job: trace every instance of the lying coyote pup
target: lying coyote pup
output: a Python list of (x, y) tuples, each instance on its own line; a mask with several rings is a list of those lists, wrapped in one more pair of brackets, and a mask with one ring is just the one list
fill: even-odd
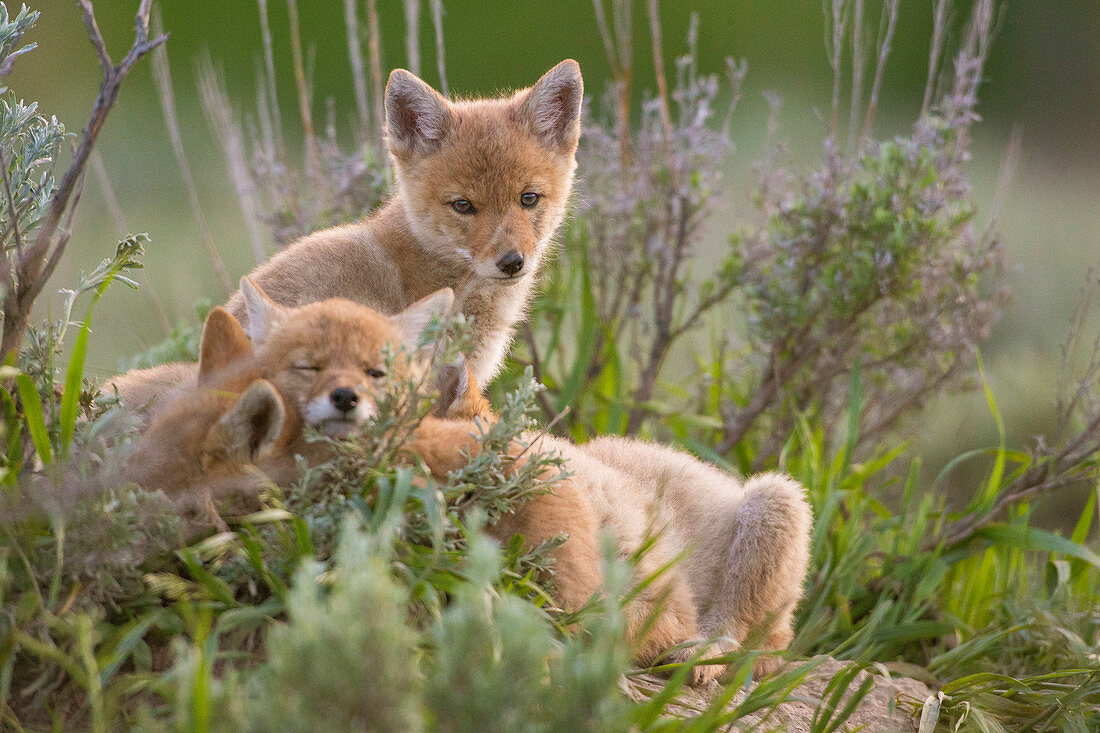
[[(655, 532), (658, 540), (637, 565), (639, 579), (647, 577), (682, 553), (688, 556), (636, 596), (626, 607), (627, 627), (639, 663), (650, 664), (678, 645), (714, 641), (708, 652), (735, 650), (751, 629), (762, 629), (766, 648), (783, 649), (791, 639), (791, 612), (801, 596), (808, 555), (810, 515), (800, 486), (786, 477), (762, 474), (742, 485), (732, 477), (685, 454), (667, 448), (623, 439), (602, 439), (581, 447), (549, 437), (538, 440), (538, 449), (560, 451), (573, 475), (551, 494), (535, 497), (498, 522), (492, 533), (502, 540), (519, 532), (532, 544), (565, 532), (570, 538), (555, 551), (558, 602), (575, 610), (601, 586), (598, 531), (609, 532), (622, 556), (632, 554)], [(226, 498), (227, 476), (256, 492), (266, 476), (276, 482), (294, 478), (293, 453), (303, 448), (302, 420), (339, 435), (370, 417), (380, 375), (371, 375), (383, 343), (411, 343), (432, 310), (444, 304), (446, 296), (434, 296), (390, 320), (346, 301), (333, 300), (288, 310), (265, 298), (262, 292), (245, 281), (242, 285), (254, 328), (255, 356), (247, 356), (248, 343), (224, 311), (212, 313), (203, 337), (203, 370), (209, 372), (237, 360), (220, 378), (213, 378), (221, 405), (186, 394), (155, 417), (136, 454), (135, 478), (147, 488), (163, 488), (184, 500), (199, 497)], [(479, 449), (472, 414), (492, 418), (471, 374), (462, 373), (441, 389), (444, 418), (425, 417), (408, 447), (441, 479)], [(337, 346), (316, 337), (314, 318), (338, 310), (341, 333), (359, 332)], [(693, 669), (695, 683), (715, 678), (723, 668), (712, 664)], [(360, 367), (341, 372), (346, 382), (326, 378), (330, 360)], [(223, 396), (250, 376), (266, 378), (251, 381), (239, 399)], [(689, 647), (674, 650), (668, 658), (683, 661), (697, 651)], [(358, 396), (355, 405), (347, 405), (345, 387)], [(306, 380), (299, 372), (307, 369), (318, 371)], [(180, 430), (197, 423), (206, 430)]]
[[(238, 322), (223, 309), (215, 308), (208, 317), (203, 331), (198, 383), (169, 400), (152, 419), (128, 463), (127, 476), (149, 490), (163, 489), (200, 530), (220, 522), (215, 507), (233, 514), (257, 509), (259, 495), (270, 483), (285, 484), (298, 478), (297, 454), (316, 464), (328, 458), (324, 444), (305, 440), (304, 423), (339, 438), (375, 414), (374, 401), (386, 377), (383, 350), (387, 345), (411, 354), (431, 316), (448, 310), (454, 295), (446, 288), (431, 295), (388, 319), (348, 300), (332, 299), (291, 309), (281, 308), (245, 277), (240, 286), (256, 331), (251, 342)], [(520, 533), (534, 545), (555, 537), (567, 526), (576, 528), (577, 536), (552, 552), (560, 575), (575, 580), (561, 584), (557, 600), (566, 608), (577, 609), (599, 589), (597, 526), (573, 483), (563, 481), (553, 494), (539, 495), (497, 523), (493, 534), (503, 540)], [(409, 446), (441, 480), (479, 449), (474, 421), (424, 418)], [(488, 409), (475, 388), (467, 395), (451, 395), (446, 401), (469, 414)], [(414, 358), (397, 361), (403, 378), (422, 373), (426, 365)]]
[[(451, 287), (456, 294), (456, 308), (469, 319), (472, 345), (468, 359), (476, 379), (484, 385), (498, 373), (516, 323), (524, 317), (538, 269), (563, 218), (572, 187), (583, 87), (578, 63), (567, 59), (550, 70), (534, 85), (508, 97), (450, 102), (412, 74), (399, 68), (391, 73), (385, 95), (387, 142), (396, 177), (396, 195), (364, 221), (315, 232), (278, 253), (249, 275), (277, 302), (290, 307), (334, 297), (347, 298), (392, 315), (440, 288)], [(140, 408), (174, 388), (194, 383), (195, 365), (175, 364), (129, 372), (110, 381), (126, 405)], [(254, 334), (243, 293), (236, 293), (225, 307)]]
[[(808, 562), (812, 519), (802, 486), (785, 475), (771, 473), (756, 475), (743, 484), (729, 474), (686, 453), (664, 446), (621, 437), (600, 437), (580, 446), (548, 435), (535, 443), (537, 451), (556, 451), (566, 459), (574, 481), (585, 490), (585, 497), (604, 529), (611, 532), (622, 554), (633, 551), (653, 532), (659, 532), (658, 545), (643, 558), (637, 573), (643, 578), (682, 552), (688, 551), (668, 582), (626, 609), (629, 633), (633, 636), (646, 620), (646, 614), (661, 593), (669, 593), (665, 608), (678, 622), (655, 625), (638, 656), (640, 662), (652, 662), (661, 652), (688, 639), (699, 642), (717, 640), (705, 648), (708, 656), (735, 651), (753, 630), (761, 635), (761, 649), (784, 650), (793, 638), (792, 614), (802, 596)], [(456, 382), (441, 388), (441, 398), (454, 400), (440, 407), (451, 417), (493, 419), (489, 407), (467, 375), (459, 375)], [(698, 683), (715, 678), (724, 668), (711, 665), (694, 667), (693, 682)], [(668, 655), (669, 660), (685, 660), (700, 650), (687, 646)], [(771, 672), (779, 662), (764, 657), (755, 664), (759, 673)], [(549, 527), (539, 535), (554, 536)]]

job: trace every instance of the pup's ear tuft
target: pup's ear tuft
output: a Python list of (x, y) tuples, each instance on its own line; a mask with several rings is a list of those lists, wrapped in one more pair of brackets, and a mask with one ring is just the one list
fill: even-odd
[(521, 103), (520, 110), (533, 135), (546, 147), (561, 153), (572, 154), (580, 138), (580, 124), (583, 95), (583, 83), (579, 66), (575, 60), (568, 59), (561, 62), (544, 74), (527, 92)]
[(216, 307), (209, 313), (205, 322), (201, 341), (199, 365), (199, 378), (200, 382), (213, 374), (253, 355), (252, 346), (242, 326), (228, 311), (221, 307)]
[(286, 412), (283, 400), (272, 384), (266, 380), (260, 379), (252, 383), (234, 406), (221, 417), (208, 433), (204, 445), (204, 453), (222, 455), (230, 462), (237, 464), (251, 463), (267, 448), (274, 444), (281, 434), (285, 422)]
[(398, 332), (402, 343), (411, 355), (418, 347), (423, 333), (434, 316), (443, 316), (449, 312), (454, 302), (454, 292), (449, 288), (442, 288), (414, 303), (400, 313), (389, 318), (390, 322)]
[(254, 281), (247, 277), (243, 277), (240, 282), (240, 289), (245, 302), (248, 321), (244, 329), (254, 346), (260, 346), (275, 328), (282, 322), (286, 315), (287, 309), (271, 300), (261, 288)]
[(436, 150), (450, 129), (452, 121), (452, 116), (446, 100), (422, 80), (404, 69), (395, 69), (390, 74), (385, 93), (386, 127), (386, 139), (389, 150), (395, 157), (403, 159), (418, 155), (426, 155)]

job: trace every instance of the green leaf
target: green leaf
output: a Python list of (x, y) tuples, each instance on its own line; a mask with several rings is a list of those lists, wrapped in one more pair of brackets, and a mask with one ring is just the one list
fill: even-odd
[(598, 328), (598, 321), (588, 259), (586, 254), (582, 253), (580, 266), (581, 272), (580, 293), (581, 311), (578, 317), (582, 327), (577, 335), (574, 362), (569, 375), (563, 384), (558, 399), (558, 410), (564, 409), (567, 405), (576, 409), (577, 398), (583, 388), (589, 367), (596, 350), (596, 336)]
[(995, 543), (1030, 550), (1064, 554), (1087, 562), (1095, 567), (1100, 568), (1100, 556), (1086, 547), (1071, 540), (1037, 528), (1021, 525), (992, 524), (977, 531), (975, 537), (989, 540)]
[(86, 355), (91, 316), (96, 300), (93, 299), (79, 332), (68, 364), (63, 395), (61, 401), (59, 417), (61, 436), (60, 449), (62, 457), (66, 456), (74, 434), (83, 380), (83, 373)]
[(24, 415), (31, 437), (39, 457), (43, 464), (48, 465), (53, 462), (53, 455), (39, 393), (30, 377), (25, 374), (20, 373), (15, 379), (22, 403)]
[(976, 362), (983, 391), (989, 408), (996, 425), (998, 434), (998, 447), (995, 458), (994, 465), (981, 498), (982, 504), (992, 500), (1001, 487), (1006, 459), (1006, 431), (1003, 419), (997, 406), (986, 376), (980, 350), (976, 354)]

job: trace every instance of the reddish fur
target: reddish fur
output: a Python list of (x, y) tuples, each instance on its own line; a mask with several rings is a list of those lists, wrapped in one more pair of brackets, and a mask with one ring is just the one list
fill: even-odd
[[(535, 497), (500, 519), (490, 531), (502, 540), (520, 533), (531, 546), (564, 532), (570, 538), (555, 551), (557, 601), (566, 609), (575, 610), (602, 587), (599, 532), (610, 532), (621, 555), (632, 553), (654, 532), (659, 538), (636, 567), (637, 579), (647, 578), (683, 552), (687, 556), (643, 590), (625, 608), (627, 631), (639, 663), (652, 663), (673, 646), (723, 636), (730, 638), (707, 650), (717, 653), (736, 649), (751, 628), (764, 625), (766, 648), (783, 649), (791, 639), (791, 613), (799, 598), (807, 563), (810, 517), (801, 488), (787, 477), (764, 475), (742, 482), (677, 450), (624, 439), (601, 439), (582, 446), (543, 436), (535, 448), (560, 451), (573, 475), (548, 494)], [(136, 469), (155, 488), (165, 488), (179, 496), (221, 498), (217, 487), (229, 477), (257, 492), (266, 478), (283, 483), (297, 475), (291, 456), (302, 451), (311, 463), (324, 459), (301, 442), (300, 406), (331, 387), (330, 377), (362, 381), (362, 365), (375, 362), (384, 345), (400, 342), (399, 317), (387, 319), (359, 305), (340, 299), (273, 313), (278, 322), (250, 360), (227, 369), (203, 363), (219, 377), (166, 407), (153, 423), (137, 452), (142, 458)], [(424, 417), (407, 446), (440, 480), (480, 449), (474, 417), (487, 422), (495, 419), (470, 374), (464, 392), (446, 393), (440, 407), (444, 417)], [(269, 378), (285, 401), (287, 417), (282, 434), (247, 461), (221, 450), (231, 439), (214, 429), (250, 379)], [(291, 367), (301, 357), (335, 366), (327, 378), (320, 370), (311, 384)], [(209, 338), (235, 339), (239, 335), (226, 321), (205, 331)], [(695, 667), (692, 679), (698, 684), (718, 676), (722, 666)], [(204, 344), (203, 354), (234, 354), (233, 349)], [(673, 652), (673, 661), (688, 659), (695, 649)]]
[[(577, 63), (567, 59), (549, 71), (534, 86), (500, 98), (449, 102), (404, 70), (394, 71), (387, 88), (388, 144), (397, 180), (397, 193), (365, 220), (316, 232), (285, 248), (249, 275), (279, 304), (291, 307), (335, 297), (347, 298), (386, 314), (396, 314), (432, 292), (448, 286), (457, 294), (456, 308), (468, 318), (472, 347), (468, 360), (480, 384), (488, 383), (501, 367), (515, 324), (524, 317), (539, 267), (564, 216), (571, 190), (580, 130), (581, 78)], [(194, 379), (194, 366), (170, 365), (114, 377), (107, 389), (117, 389), (126, 404), (137, 408)], [(524, 254), (527, 263), (520, 275), (504, 283), (494, 262), (512, 249)], [(414, 127), (427, 119), (425, 111), (439, 115), (438, 140), (423, 140)], [(240, 291), (225, 306), (246, 327), (249, 316)], [(449, 203), (460, 198), (471, 201), (477, 213), (461, 215)], [(523, 208), (519, 198), (528, 191), (542, 195), (535, 207)]]

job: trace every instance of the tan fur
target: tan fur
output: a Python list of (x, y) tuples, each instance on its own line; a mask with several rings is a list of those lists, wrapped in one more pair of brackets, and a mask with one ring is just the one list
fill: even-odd
[(104, 384), (101, 390), (104, 395), (111, 396), (117, 395), (122, 404), (131, 410), (151, 413), (168, 401), (180, 390), (188, 388), (194, 385), (197, 373), (197, 365), (189, 363), (172, 363), (141, 369), (134, 369), (113, 378)]
[[(624, 438), (601, 437), (576, 449), (630, 480), (607, 478), (603, 486), (616, 486), (606, 497), (605, 508), (635, 532), (643, 521), (655, 522), (662, 532), (658, 545), (667, 554), (687, 553), (678, 571), (682, 571), (694, 609), (699, 641), (719, 638), (706, 652), (717, 654), (736, 649), (753, 630), (762, 634), (762, 649), (784, 650), (793, 637), (791, 614), (801, 598), (808, 564), (812, 519), (803, 488), (789, 477), (773, 473), (756, 475), (743, 482), (713, 466), (672, 448)], [(716, 666), (696, 668), (698, 679), (709, 679), (722, 671)], [(764, 660), (757, 666), (762, 672), (774, 666), (774, 660)]]
[[(532, 545), (565, 532), (570, 538), (555, 552), (557, 599), (565, 609), (577, 609), (602, 586), (598, 533), (609, 532), (621, 557), (634, 554), (651, 536), (657, 539), (635, 568), (639, 581), (672, 564), (656, 581), (641, 591), (625, 608), (627, 627), (639, 663), (651, 664), (676, 645), (712, 642), (705, 655), (736, 649), (753, 629), (762, 631), (764, 648), (783, 649), (791, 639), (791, 614), (800, 597), (808, 559), (810, 515), (801, 487), (785, 475), (763, 474), (745, 482), (672, 448), (621, 438), (601, 438), (582, 446), (548, 436), (537, 439), (535, 449), (558, 451), (572, 476), (549, 494), (533, 498), (499, 520), (491, 532), (502, 540), (519, 533)], [(389, 319), (349, 301), (335, 300), (284, 310), (246, 282), (254, 324), (263, 324), (264, 331), (255, 333), (256, 353), (250, 367), (221, 370), (220, 388), (202, 387), (161, 411), (139, 448), (145, 474), (168, 474), (183, 495), (220, 498), (208, 484), (253, 472), (280, 483), (296, 475), (291, 456), (308, 448), (300, 440), (302, 418), (312, 399), (331, 389), (332, 379), (355, 381), (366, 394), (376, 387), (362, 377), (361, 365), (374, 364), (384, 344), (407, 343), (423, 319), (424, 303)], [(441, 376), (441, 417), (425, 417), (407, 446), (441, 480), (479, 450), (476, 419), (494, 419), (465, 363)], [(232, 414), (248, 401), (235, 398), (246, 379), (268, 379), (284, 402), (286, 416), (281, 431), (273, 435), (271, 420), (239, 419)], [(696, 666), (692, 681), (703, 682), (720, 674), (721, 666)], [(324, 367), (306, 380), (295, 365), (308, 362)], [(182, 453), (192, 467), (179, 467), (162, 455)], [(681, 662), (698, 650), (689, 646), (666, 657)], [(207, 329), (206, 334), (233, 339), (233, 329)], [(271, 402), (264, 388), (252, 401), (262, 406)], [(233, 349), (204, 346), (203, 353), (234, 353)]]
[[(291, 307), (335, 297), (348, 298), (386, 314), (395, 314), (440, 288), (449, 287), (457, 294), (456, 308), (468, 318), (473, 346), (468, 358), (477, 381), (485, 385), (498, 373), (516, 324), (524, 317), (539, 267), (566, 212), (576, 163), (574, 156), (580, 133), (581, 77), (577, 62), (567, 59), (546, 73), (534, 86), (506, 97), (450, 102), (405, 70), (393, 71), (386, 91), (387, 143), (396, 174), (397, 192), (385, 205), (363, 221), (320, 231), (299, 240), (254, 270), (250, 276), (276, 302)], [(188, 378), (185, 366), (173, 365), (138, 374), (128, 373), (112, 379), (107, 388), (118, 390), (125, 404), (139, 406)], [(504, 277), (495, 264), (502, 255), (513, 250), (525, 256), (524, 268), (512, 278)], [(231, 314), (247, 326), (248, 314), (241, 292), (225, 305)], [(469, 200), (477, 213), (460, 215), (450, 204), (457, 199)], [(537, 205), (525, 209), (519, 198), (528, 191), (541, 195)]]

